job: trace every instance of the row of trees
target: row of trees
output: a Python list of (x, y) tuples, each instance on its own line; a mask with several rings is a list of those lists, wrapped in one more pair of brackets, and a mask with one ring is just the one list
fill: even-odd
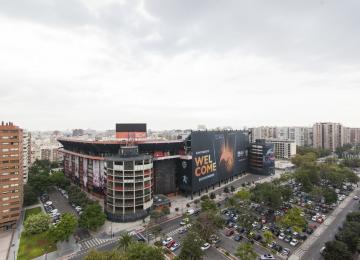
[(141, 243), (136, 241), (134, 241), (133, 237), (126, 233), (121, 236), (119, 240), (117, 249), (110, 251), (105, 252), (95, 251), (91, 251), (85, 258), (85, 260), (165, 260), (163, 248), (159, 247), (151, 246), (145, 243)]
[(323, 253), (325, 260), (329, 260), (340, 259), (349, 260), (354, 259), (353, 256), (360, 253), (360, 211), (356, 211), (348, 214), (342, 228), (340, 228), (338, 233), (335, 236), (335, 240), (327, 242), (325, 245), (325, 249)]

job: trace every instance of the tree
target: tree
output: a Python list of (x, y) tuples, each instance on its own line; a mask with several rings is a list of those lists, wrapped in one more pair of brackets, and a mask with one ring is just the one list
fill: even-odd
[(49, 233), (49, 239), (50, 239), (55, 242), (68, 240), (69, 236), (72, 234), (77, 226), (77, 220), (75, 216), (73, 214), (69, 213), (64, 213), (61, 217), (59, 223), (55, 226), (50, 228)]
[(212, 199), (212, 200), (216, 198), (216, 194), (213, 192), (211, 192), (210, 195), (210, 199)]
[(336, 192), (332, 189), (326, 188), (324, 188), (322, 192), (323, 195), (326, 203), (329, 204), (335, 203), (337, 200), (337, 196)]
[(126, 252), (127, 250), (130, 245), (131, 244), (135, 242), (132, 236), (128, 233), (124, 233), (124, 235), (123, 233), (119, 239), (118, 246), (117, 248), (122, 251)]
[(50, 176), (50, 180), (52, 184), (64, 189), (70, 185), (70, 181), (67, 179), (62, 171), (58, 171), (53, 173)]
[(348, 248), (346, 244), (340, 241), (334, 240), (335, 241), (330, 241), (325, 243), (325, 249), (323, 253), (324, 259), (327, 260), (339, 260), (337, 259), (351, 260), (352, 258), (351, 253), (348, 249)]
[(246, 189), (242, 189), (236, 193), (235, 196), (237, 198), (238, 198), (243, 201), (249, 201), (251, 197), (251, 192), (250, 194), (249, 190)]
[(284, 201), (288, 201), (293, 195), (293, 191), (290, 187), (289, 185), (284, 185), (286, 186), (279, 186), (279, 188), (282, 198)]
[(233, 192), (237, 189), (233, 186), (230, 187), (231, 192)]
[(336, 239), (341, 241), (345, 243), (350, 251), (354, 253), (356, 252), (358, 240), (360, 237), (360, 222), (350, 221), (346, 221), (344, 224), (342, 229), (335, 236)]
[(164, 206), (161, 210), (164, 215), (166, 215), (170, 214), (170, 208), (168, 206)]
[(224, 193), (229, 193), (229, 189), (227, 185), (224, 189)]
[(274, 237), (273, 233), (268, 230), (266, 230), (263, 234), (265, 241), (266, 244), (269, 244), (273, 241)]
[(223, 227), (224, 223), (223, 219), (213, 211), (207, 211), (200, 213), (193, 226), (193, 228), (200, 236), (203, 240), (208, 241), (209, 239), (212, 234), (216, 234), (218, 231), (218, 229)]
[(303, 155), (298, 154), (291, 159), (291, 162), (297, 166), (298, 167), (304, 166), (305, 165), (312, 164), (316, 162), (317, 156), (315, 153), (311, 152), (310, 152)]
[(87, 206), (81, 215), (79, 221), (79, 226), (86, 229), (95, 230), (100, 227), (105, 223), (106, 217), (106, 216), (103, 211), (101, 206), (97, 203), (94, 203)]
[(25, 184), (24, 187), (24, 198), (23, 205), (25, 206), (29, 206), (34, 204), (38, 202), (38, 200), (36, 192), (35, 192), (33, 187), (29, 184)]
[(274, 210), (279, 208), (281, 206), (282, 202), (281, 193), (279, 192), (279, 188), (275, 185), (271, 183), (261, 183), (254, 186), (256, 187), (251, 190), (251, 199), (259, 203), (263, 202), (269, 207)]
[(125, 255), (128, 260), (164, 260), (165, 258), (162, 249), (154, 246), (151, 246), (145, 243), (140, 243), (136, 242), (138, 243), (131, 243), (128, 248)]
[(348, 214), (347, 213), (346, 220), (346, 221), (351, 222), (356, 222), (360, 223), (360, 211), (354, 211), (356, 212), (352, 212)]
[(239, 257), (242, 260), (255, 260), (257, 256), (257, 255), (253, 248), (252, 244), (247, 242), (248, 243), (244, 243), (240, 244), (235, 253), (235, 255)]
[(25, 233), (29, 235), (32, 234), (37, 234), (42, 233), (48, 230), (49, 229), (50, 221), (50, 216), (49, 216), (46, 214), (42, 213), (38, 213), (38, 214), (31, 215), (25, 220), (24, 225)]
[(183, 241), (183, 243), (179, 257), (180, 260), (201, 260), (204, 253), (201, 249), (201, 247), (203, 243), (202, 239), (200, 238), (198, 234), (191, 230), (190, 230), (185, 237)]
[(202, 196), (201, 196), (200, 200), (203, 201), (209, 200), (209, 196), (208, 195), (204, 195)]
[(306, 227), (307, 223), (305, 217), (301, 216), (303, 214), (302, 213), (301, 209), (295, 207), (288, 210), (286, 213), (280, 220), (281, 225), (282, 225), (287, 228), (290, 227), (294, 230), (298, 232), (299, 232), (304, 228)]
[(323, 197), (323, 190), (319, 187), (315, 186), (309, 194), (312, 198), (313, 200), (317, 202), (321, 201), (321, 200)]
[(217, 206), (215, 202), (212, 200), (208, 199), (206, 200), (201, 202), (201, 210), (204, 211), (215, 211), (217, 210)]
[(231, 208), (234, 208), (237, 204), (237, 202), (235, 198), (233, 197), (229, 197), (226, 202), (226, 205)]

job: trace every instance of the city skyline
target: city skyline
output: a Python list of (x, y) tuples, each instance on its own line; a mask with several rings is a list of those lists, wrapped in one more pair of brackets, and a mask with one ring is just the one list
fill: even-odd
[(2, 32), (0, 70), (0, 119), (13, 121), (27, 129), (39, 130), (82, 128), (111, 129), (114, 122), (147, 122), (153, 129), (194, 128), (199, 124), (205, 124), (210, 128), (229, 125), (237, 129), (259, 125), (301, 125), (308, 126), (319, 121), (339, 122), (350, 127), (360, 126), (360, 118), (357, 114), (359, 92), (358, 83), (360, 78), (358, 46), (360, 42), (358, 7), (358, 1), (349, 1), (346, 5), (333, 1), (311, 1), (289, 4), (286, 0), (271, 4), (256, 1), (249, 5), (244, 2), (233, 1), (221, 4), (215, 1), (199, 2), (175, 1), (170, 4), (154, 1), (41, 1), (24, 1), (7, 1), (0, 4), (0, 28)]

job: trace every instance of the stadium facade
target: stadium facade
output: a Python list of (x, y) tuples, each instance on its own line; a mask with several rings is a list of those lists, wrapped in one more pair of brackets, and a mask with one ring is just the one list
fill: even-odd
[[(274, 157), (270, 146), (264, 145), (267, 150), (254, 160), (250, 160), (252, 154), (257, 153), (258, 146), (250, 144), (249, 131), (194, 131), (184, 140), (166, 141), (150, 140), (146, 139), (146, 124), (117, 124), (116, 129), (117, 139), (112, 141), (87, 141), (63, 138), (58, 140), (64, 147), (60, 150), (64, 155), (64, 173), (77, 185), (96, 196), (104, 198), (105, 210), (109, 219), (114, 221), (123, 222), (144, 218), (149, 212), (152, 205), (154, 194), (162, 194), (181, 193), (192, 196), (192, 194), (201, 192), (230, 181), (236, 176), (252, 171), (255, 167), (252, 163), (256, 162), (256, 174), (272, 174), (274, 170)], [(260, 163), (264, 167), (259, 167)]]

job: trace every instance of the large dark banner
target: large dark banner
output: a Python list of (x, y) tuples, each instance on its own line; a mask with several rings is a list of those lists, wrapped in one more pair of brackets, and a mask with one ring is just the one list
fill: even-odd
[(247, 169), (247, 150), (249, 142), (247, 132), (238, 131), (210, 132), (201, 131), (197, 132), (193, 132), (191, 136), (192, 162), (192, 187), (194, 191), (204, 187), (212, 185), (220, 181), (243, 172)]
[(275, 165), (275, 148), (274, 144), (266, 144), (263, 149), (263, 167), (265, 171), (266, 174), (272, 174), (274, 173)]

